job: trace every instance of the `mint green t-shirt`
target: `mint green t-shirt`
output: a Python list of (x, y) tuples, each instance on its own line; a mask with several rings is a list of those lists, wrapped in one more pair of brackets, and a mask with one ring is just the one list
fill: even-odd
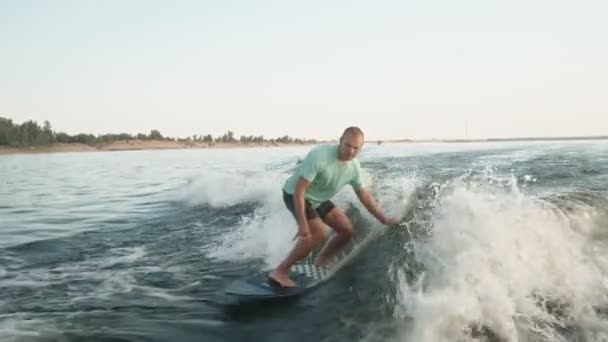
[(305, 197), (315, 208), (325, 201), (329, 200), (344, 186), (348, 184), (356, 190), (362, 187), (360, 164), (356, 158), (352, 160), (344, 162), (339, 161), (338, 156), (338, 145), (333, 144), (329, 145), (323, 145), (313, 148), (302, 162), (297, 167), (293, 174), (287, 179), (283, 187), (286, 192), (294, 195), (297, 182), (302, 177), (311, 182), (311, 184), (305, 193)]

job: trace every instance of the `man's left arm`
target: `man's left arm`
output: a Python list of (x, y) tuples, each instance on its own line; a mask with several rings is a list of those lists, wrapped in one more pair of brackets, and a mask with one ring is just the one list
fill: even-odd
[(369, 192), (363, 187), (361, 187), (355, 190), (355, 191), (359, 199), (369, 212), (383, 224), (391, 226), (398, 224), (398, 220), (386, 217), (384, 213), (380, 210)]

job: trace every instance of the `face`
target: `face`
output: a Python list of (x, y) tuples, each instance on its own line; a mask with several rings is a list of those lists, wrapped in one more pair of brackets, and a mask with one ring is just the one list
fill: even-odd
[(347, 161), (351, 160), (357, 156), (361, 149), (363, 145), (364, 141), (364, 137), (359, 134), (354, 134), (348, 133), (340, 140), (339, 153), (339, 159), (343, 161)]

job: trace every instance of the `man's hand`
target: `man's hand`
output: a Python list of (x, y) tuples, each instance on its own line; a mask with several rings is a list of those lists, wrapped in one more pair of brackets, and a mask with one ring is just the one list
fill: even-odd
[(382, 223), (388, 226), (394, 226), (398, 225), (399, 221), (397, 219), (391, 218), (384, 218), (383, 222)]
[(382, 224), (390, 226), (396, 226), (399, 222), (397, 219), (387, 218), (377, 206), (375, 202), (369, 193), (365, 188), (361, 188), (356, 191), (357, 196), (370, 213), (376, 217)]
[(300, 227), (298, 234), (301, 241), (304, 242), (308, 242), (311, 238), (310, 232), (308, 228), (309, 227)]

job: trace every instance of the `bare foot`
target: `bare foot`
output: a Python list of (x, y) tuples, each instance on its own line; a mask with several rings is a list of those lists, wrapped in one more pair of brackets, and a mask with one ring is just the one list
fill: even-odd
[(275, 269), (269, 274), (269, 278), (284, 287), (295, 287), (295, 283), (289, 278), (287, 274), (279, 271)]

